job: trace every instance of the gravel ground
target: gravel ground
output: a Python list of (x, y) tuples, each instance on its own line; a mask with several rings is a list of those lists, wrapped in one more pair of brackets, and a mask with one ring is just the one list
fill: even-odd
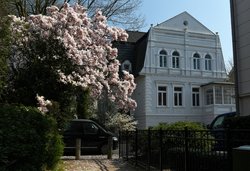
[(72, 157), (65, 156), (62, 158), (65, 171), (142, 171), (142, 169), (137, 167), (133, 166), (125, 161), (121, 159), (118, 158), (118, 155), (113, 155), (112, 160), (108, 160), (107, 157), (107, 155), (93, 155), (89, 156), (81, 156), (81, 159), (79, 160), (75, 160), (75, 157), (71, 156)]

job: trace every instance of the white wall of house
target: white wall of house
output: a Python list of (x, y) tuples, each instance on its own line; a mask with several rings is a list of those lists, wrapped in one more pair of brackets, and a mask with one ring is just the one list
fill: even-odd
[[(134, 115), (139, 122), (139, 128), (143, 128), (155, 125), (161, 122), (192, 121), (197, 121), (207, 123), (213, 119), (215, 114), (220, 113), (217, 109), (203, 108), (204, 104), (204, 100), (201, 85), (211, 82), (225, 81), (226, 75), (224, 61), (218, 34), (215, 34), (209, 30), (186, 12), (185, 12), (156, 26), (150, 28), (144, 66), (140, 73), (140, 77), (136, 78), (137, 87), (134, 95), (138, 105)], [(174, 93), (175, 87), (180, 87), (182, 91), (182, 103), (179, 107), (174, 104)], [(199, 106), (193, 106), (192, 97), (192, 88), (196, 87), (199, 88)], [(163, 93), (166, 87), (166, 101), (162, 102), (164, 105), (159, 106), (159, 102), (158, 87), (162, 87)], [(179, 52), (179, 68), (173, 68), (173, 60), (172, 55), (174, 51)], [(194, 55), (196, 52), (199, 56), (199, 66), (194, 67)], [(208, 54), (211, 58), (211, 66), (208, 70), (205, 58)], [(159, 53), (163, 50), (166, 55), (162, 61)], [(231, 110), (229, 106), (221, 107), (221, 111)], [(144, 90), (145, 96), (142, 95)]]

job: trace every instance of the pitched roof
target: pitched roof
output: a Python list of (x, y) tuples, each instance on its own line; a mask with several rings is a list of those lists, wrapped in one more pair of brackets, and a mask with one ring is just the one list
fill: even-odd
[(215, 33), (214, 33), (201, 23), (191, 15), (187, 12), (185, 11), (155, 26), (154, 28), (163, 28), (173, 30), (178, 30), (182, 31), (185, 29), (186, 29), (190, 32), (200, 33), (204, 34), (215, 35)]
[(146, 34), (146, 32), (132, 31), (125, 31), (127, 32), (129, 36), (127, 42), (134, 43), (135, 43)]

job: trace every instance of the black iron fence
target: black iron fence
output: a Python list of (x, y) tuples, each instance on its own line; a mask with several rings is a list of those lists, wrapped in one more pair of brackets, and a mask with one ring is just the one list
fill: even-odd
[(138, 130), (134, 131), (120, 132), (119, 137), (119, 156), (124, 158), (132, 162), (136, 165), (140, 165), (144, 167), (148, 170), (157, 169), (157, 170), (178, 171), (232, 171), (232, 148), (244, 145), (250, 145), (250, 130), (234, 130), (208, 131), (195, 131), (186, 129), (184, 130), (153, 130), (149, 129), (147, 130)]

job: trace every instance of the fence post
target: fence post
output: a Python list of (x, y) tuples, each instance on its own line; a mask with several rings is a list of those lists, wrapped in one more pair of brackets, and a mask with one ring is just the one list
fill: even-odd
[(138, 163), (138, 130), (136, 127), (135, 134), (135, 164), (137, 167)]
[(109, 136), (108, 139), (108, 150), (107, 157), (108, 159), (112, 159), (112, 152), (113, 140), (112, 136)]
[(189, 170), (188, 167), (189, 166), (188, 161), (188, 130), (186, 126), (184, 130), (184, 134), (185, 138), (184, 136), (185, 140), (184, 138), (185, 146), (185, 161), (184, 159), (185, 163), (185, 171), (188, 171)]
[(228, 128), (226, 130), (226, 141), (227, 149), (226, 147), (228, 157), (229, 169), (229, 171), (232, 171), (233, 170), (233, 166), (232, 162), (233, 164), (232, 155), (232, 145), (233, 147), (232, 142), (232, 136), (231, 138), (232, 134), (231, 136), (232, 130)]
[(75, 159), (78, 160), (80, 159), (81, 153), (81, 140), (82, 139), (78, 138), (76, 140), (76, 148)]
[(160, 138), (159, 136), (160, 145), (160, 171), (163, 171), (163, 135), (162, 128), (160, 128), (159, 133)]
[(148, 146), (147, 161), (147, 170), (150, 171), (150, 163), (151, 149), (151, 131), (149, 127), (148, 130)]

